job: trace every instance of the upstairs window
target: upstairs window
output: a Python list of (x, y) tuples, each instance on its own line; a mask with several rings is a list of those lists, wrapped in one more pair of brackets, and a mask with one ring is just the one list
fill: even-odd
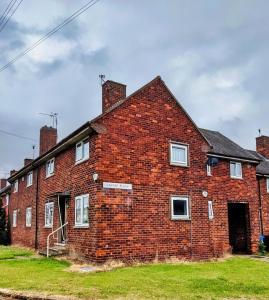
[(266, 181), (267, 193), (269, 193), (269, 178), (267, 178)]
[(9, 194), (7, 194), (6, 197), (6, 206), (10, 205), (9, 204)]
[(19, 183), (17, 179), (14, 183), (14, 188), (13, 186), (14, 190), (13, 188), (14, 193), (17, 193), (18, 191), (18, 185)]
[(55, 161), (55, 159), (53, 158), (51, 159), (50, 160), (46, 162), (46, 177), (50, 177), (50, 176), (54, 175)]
[(54, 203), (52, 202), (50, 202), (45, 204), (45, 227), (50, 228), (53, 226), (53, 219), (54, 207)]
[(178, 220), (183, 219), (187, 220), (190, 218), (189, 211), (189, 198), (187, 197), (180, 197), (175, 196), (171, 197), (171, 216), (172, 220)]
[(88, 194), (86, 195), (79, 196), (75, 198), (75, 226), (78, 227), (88, 226), (89, 224), (89, 196)]
[(239, 162), (230, 162), (230, 174), (231, 178), (240, 179), (242, 179), (242, 164)]
[(33, 208), (29, 207), (27, 208), (26, 209), (26, 227), (31, 227), (32, 217), (32, 209)]
[(212, 176), (212, 170), (211, 165), (207, 164), (207, 176)]
[(29, 172), (27, 175), (27, 187), (31, 186), (33, 183), (33, 172)]
[(184, 166), (188, 166), (188, 150), (189, 150), (187, 145), (179, 144), (175, 143), (171, 143), (170, 146), (170, 164), (173, 165)]
[(84, 140), (77, 143), (76, 146), (76, 150), (75, 157), (76, 163), (78, 163), (88, 159), (89, 157), (89, 143), (88, 138)]
[(14, 210), (13, 213), (13, 222), (12, 223), (13, 227), (17, 227), (17, 210)]

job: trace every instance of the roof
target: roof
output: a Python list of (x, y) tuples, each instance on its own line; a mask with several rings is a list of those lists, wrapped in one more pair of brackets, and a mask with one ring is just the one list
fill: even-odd
[(256, 162), (260, 161), (262, 159), (256, 155), (255, 155), (250, 151), (243, 148), (219, 132), (206, 129), (201, 129), (200, 127), (200, 130), (204, 135), (210, 143), (212, 145), (212, 149), (208, 152), (210, 153), (223, 156), (225, 157), (242, 159), (249, 160)]
[(269, 160), (264, 157), (264, 156), (257, 152), (252, 150), (247, 150), (251, 153), (261, 160), (260, 164), (257, 167), (256, 171), (257, 175), (269, 175)]

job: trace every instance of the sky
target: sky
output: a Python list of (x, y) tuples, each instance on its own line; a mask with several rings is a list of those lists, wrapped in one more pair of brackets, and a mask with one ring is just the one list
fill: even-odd
[[(41, 45), (10, 67), (0, 73), (0, 177), (5, 177), (10, 170), (22, 167), (24, 158), (33, 156), (32, 145), (38, 143), (40, 126), (52, 124), (50, 118), (39, 113), (58, 113), (58, 131), (60, 140), (81, 125), (101, 113), (101, 89), (99, 75), (103, 74), (109, 79), (127, 84), (127, 94), (132, 93), (159, 74), (199, 127), (218, 130), (245, 148), (254, 149), (258, 129), (262, 129), (262, 134), (269, 135), (268, 113), (269, 109), (268, 73), (269, 67), (269, 20), (268, 16), (269, 2), (258, 0), (171, 0), (167, 1), (155, 0), (101, 0)], [(89, 0), (24, 0), (0, 34), (0, 68), (85, 4)], [(32, 138), (34, 141), (22, 139), (4, 134), (1, 130)], [(10, 0), (0, 0), (0, 15), (4, 11)]]

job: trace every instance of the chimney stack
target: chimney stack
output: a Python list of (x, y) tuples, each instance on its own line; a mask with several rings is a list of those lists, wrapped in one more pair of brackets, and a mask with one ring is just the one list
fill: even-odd
[(10, 176), (12, 176), (18, 171), (14, 170), (11, 170), (10, 172)]
[(40, 141), (39, 154), (41, 155), (48, 151), (49, 150), (54, 146), (56, 145), (57, 141), (57, 129), (52, 127), (45, 126), (40, 129)]
[(261, 154), (265, 157), (269, 159), (269, 137), (263, 135), (256, 138), (256, 151)]
[(1, 179), (0, 180), (0, 189), (4, 189), (2, 188), (6, 187), (7, 183), (7, 180), (3, 178)]
[(112, 106), (119, 101), (125, 98), (126, 98), (126, 85), (112, 81), (108, 80), (102, 86), (102, 110), (103, 114), (105, 112)]
[(24, 166), (29, 165), (33, 160), (34, 159), (25, 158), (24, 161)]

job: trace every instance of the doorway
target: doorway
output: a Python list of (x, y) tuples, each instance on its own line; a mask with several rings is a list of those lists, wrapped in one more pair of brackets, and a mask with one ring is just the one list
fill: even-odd
[[(58, 205), (59, 207), (59, 227), (60, 227), (66, 223), (66, 198), (64, 197), (59, 197)], [(58, 242), (64, 244), (66, 243), (66, 226), (60, 230), (60, 233), (58, 237)]]
[(248, 253), (250, 249), (250, 240), (249, 211), (249, 207), (247, 203), (228, 203), (228, 212), (229, 234), (229, 241), (232, 248), (232, 253)]

